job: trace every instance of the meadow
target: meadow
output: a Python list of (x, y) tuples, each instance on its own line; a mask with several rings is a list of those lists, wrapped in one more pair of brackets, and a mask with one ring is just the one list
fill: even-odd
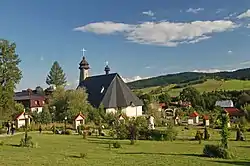
[[(222, 90), (230, 91), (237, 90), (237, 91), (242, 90), (250, 90), (250, 81), (238, 80), (220, 80), (208, 79), (206, 82), (199, 84), (192, 85), (192, 87), (196, 88), (199, 92), (208, 92)], [(174, 85), (163, 86), (163, 90), (168, 92), (170, 96), (178, 96), (179, 94), (183, 89), (184, 88), (180, 88), (174, 89)], [(148, 93), (151, 91), (156, 89), (160, 87), (149, 87), (151, 88), (147, 88), (141, 89), (143, 92)]]
[[(210, 141), (204, 141), (200, 144), (196, 141), (191, 141), (186, 138), (194, 136), (196, 129), (191, 130), (180, 130), (178, 140), (172, 142), (170, 141), (136, 141), (136, 145), (130, 145), (130, 140), (119, 140), (122, 146), (120, 149), (109, 148), (109, 142), (115, 141), (107, 137), (98, 137), (92, 136), (85, 139), (78, 135), (57, 135), (49, 134), (29, 133), (33, 137), (33, 141), (38, 143), (38, 147), (34, 148), (23, 148), (17, 146), (20, 140), (23, 135), (18, 135), (11, 137), (0, 137), (0, 141), (4, 141), (4, 145), (0, 146), (0, 166), (27, 165), (32, 166), (45, 165), (49, 166), (56, 165), (91, 165), (96, 166), (115, 165), (130, 166), (135, 165), (144, 166), (148, 165), (157, 166), (184, 166), (182, 165), (199, 166), (214, 166), (218, 165), (223, 166), (237, 166), (250, 165), (250, 146), (248, 141), (242, 142), (233, 141), (235, 138), (235, 132), (232, 132), (230, 136), (231, 141), (229, 143), (230, 148), (236, 156), (236, 158), (229, 160), (202, 157), (202, 151), (205, 144), (218, 144), (220, 140), (219, 131), (210, 129), (211, 139)], [(80, 153), (86, 154), (86, 158), (80, 158)], [(249, 132), (246, 138), (250, 138)]]

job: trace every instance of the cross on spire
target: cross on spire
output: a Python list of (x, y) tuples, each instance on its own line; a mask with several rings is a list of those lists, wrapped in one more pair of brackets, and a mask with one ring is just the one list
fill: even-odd
[(85, 50), (83, 47), (81, 51), (84, 58), (85, 55), (84, 53), (88, 50)]

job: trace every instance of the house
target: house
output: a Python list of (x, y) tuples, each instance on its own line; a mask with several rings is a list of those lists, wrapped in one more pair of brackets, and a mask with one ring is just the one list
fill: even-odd
[(19, 103), (22, 103), (26, 109), (28, 108), (31, 112), (38, 111), (36, 112), (41, 112), (45, 103), (45, 96), (42, 94), (38, 93), (34, 90), (28, 89), (20, 92), (16, 92), (14, 98), (15, 101)]
[(199, 114), (195, 111), (189, 115), (188, 123), (189, 125), (198, 124), (199, 122)]
[(78, 126), (80, 126), (85, 124), (85, 116), (80, 112), (74, 119), (74, 126), (77, 131)]
[(234, 107), (234, 104), (232, 100), (224, 100), (222, 101), (217, 101), (215, 105), (215, 106), (219, 106), (219, 107), (223, 108), (223, 110), (227, 113), (230, 118), (230, 121), (234, 123), (235, 122), (241, 117), (245, 115), (245, 112)]
[(218, 106), (223, 108), (230, 107), (234, 107), (234, 104), (232, 100), (222, 100), (220, 101), (216, 101), (215, 106)]
[(143, 102), (133, 93), (120, 76), (119, 74), (115, 73), (109, 73), (110, 69), (107, 64), (104, 70), (105, 74), (101, 75), (91, 76), (89, 75), (89, 71), (90, 67), (84, 56), (79, 65), (80, 72), (80, 76), (79, 85), (77, 88), (85, 88), (88, 95), (88, 100), (91, 105), (97, 108), (103, 105), (104, 109), (105, 109), (106, 113), (118, 113), (118, 112), (126, 114), (127, 117), (136, 117), (142, 115), (142, 110)]
[(25, 126), (25, 121), (27, 124), (28, 125), (29, 125), (31, 121), (31, 118), (33, 118), (29, 115), (24, 113), (26, 112), (24, 110), (23, 112), (17, 115), (14, 119), (15, 124), (17, 128), (19, 128)]
[(230, 118), (230, 121), (234, 123), (235, 122), (237, 122), (240, 117), (245, 116), (245, 112), (234, 107), (226, 107), (228, 108), (223, 108), (226, 113), (227, 113)]

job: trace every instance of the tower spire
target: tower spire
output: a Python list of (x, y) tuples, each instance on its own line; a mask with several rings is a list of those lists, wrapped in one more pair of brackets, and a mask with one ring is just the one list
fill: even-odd
[(79, 64), (80, 75), (79, 84), (83, 81), (88, 77), (89, 77), (89, 68), (90, 70), (89, 64), (86, 60), (84, 53), (86, 50), (84, 48), (80, 51), (84, 52), (82, 54), (83, 56), (81, 62)]

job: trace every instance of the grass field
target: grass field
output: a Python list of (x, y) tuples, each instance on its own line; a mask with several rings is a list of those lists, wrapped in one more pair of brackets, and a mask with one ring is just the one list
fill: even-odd
[[(236, 80), (229, 80), (227, 81), (221, 80), (220, 81), (216, 80), (210, 79), (205, 82), (201, 84), (191, 85), (194, 87), (199, 91), (202, 92), (209, 92), (219, 90), (225, 90), (229, 91), (236, 90), (250, 90), (250, 81)], [(167, 91), (168, 91), (171, 96), (178, 96), (179, 94), (182, 90), (182, 88), (174, 89), (172, 89), (173, 85), (168, 85), (170, 86), (165, 86), (163, 89)], [(152, 90), (159, 88), (157, 87), (152, 87), (148, 88), (142, 89), (143, 92), (148, 93)]]
[[(195, 130), (189, 130), (180, 132), (179, 140), (171, 142), (143, 141), (137, 141), (135, 145), (129, 145), (129, 140), (119, 141), (122, 145), (122, 149), (109, 149), (108, 143), (110, 140), (106, 138), (101, 138), (89, 137), (85, 141), (81, 136), (73, 135), (65, 136), (67, 135), (37, 134), (31, 134), (34, 141), (38, 143), (38, 148), (26, 148), (16, 147), (15, 145), (19, 144), (21, 134), (13, 137), (0, 138), (0, 141), (3, 140), (5, 144), (0, 147), (0, 165), (2, 166), (19, 165), (17, 166), (26, 165), (32, 166), (45, 165), (49, 166), (58, 165), (82, 165), (101, 166), (112, 165), (131, 166), (135, 165), (144, 166), (150, 165), (151, 166), (206, 166), (214, 166), (218, 165), (225, 166), (237, 166), (250, 165), (250, 142), (242, 142), (230, 141), (229, 146), (237, 156), (237, 158), (230, 160), (217, 159), (201, 157), (202, 151), (204, 144), (217, 144), (219, 141), (219, 136), (218, 131), (211, 131), (210, 133), (212, 136), (211, 141), (202, 141), (202, 145), (195, 141), (181, 140), (181, 138), (185, 136), (191, 136)], [(79, 158), (80, 153), (85, 153), (87, 154), (85, 158)], [(231, 136), (231, 139), (234, 139), (234, 132)], [(250, 138), (250, 135), (246, 136)]]

